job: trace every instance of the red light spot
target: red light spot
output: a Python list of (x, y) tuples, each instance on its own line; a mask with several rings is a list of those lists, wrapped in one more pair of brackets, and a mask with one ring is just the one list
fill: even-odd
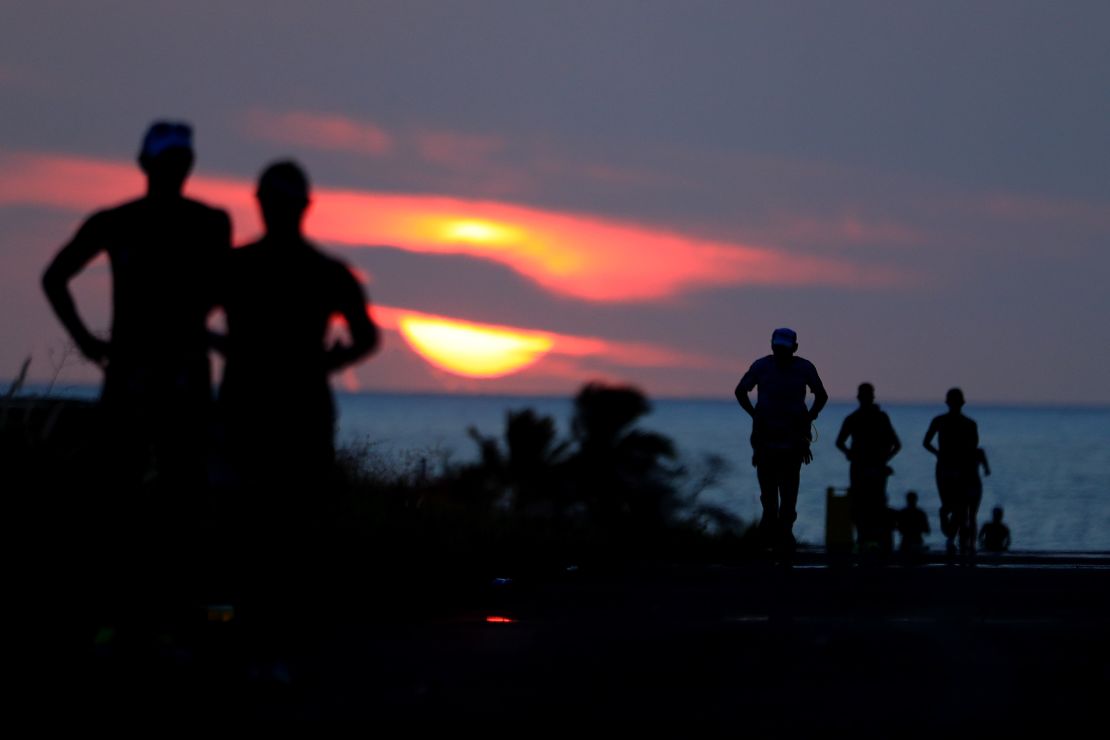
[(513, 623), (516, 621), (512, 618), (501, 616), (486, 616), (486, 623)]

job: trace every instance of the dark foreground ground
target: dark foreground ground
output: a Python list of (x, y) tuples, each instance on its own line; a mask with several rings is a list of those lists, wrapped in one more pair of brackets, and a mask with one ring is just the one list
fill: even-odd
[(125, 634), (101, 634), (69, 661), (54, 704), (92, 723), (140, 719), (154, 727), (197, 721), (314, 719), (338, 720), (381, 729), (446, 722), (530, 732), (570, 722), (586, 731), (592, 725), (677, 723), (757, 737), (834, 735), (881, 737), (1054, 733), (1092, 725), (1091, 736), (1104, 736), (1110, 712), (1110, 556), (1070, 555), (981, 558), (974, 566), (934, 562), (880, 566), (802, 552), (789, 564), (759, 562), (725, 567), (657, 564), (523, 573), (493, 572), (440, 584), (414, 574), (346, 582), (343, 596), (284, 603), (284, 617), (262, 631), (242, 609), (195, 613), (195, 622), (131, 648)]

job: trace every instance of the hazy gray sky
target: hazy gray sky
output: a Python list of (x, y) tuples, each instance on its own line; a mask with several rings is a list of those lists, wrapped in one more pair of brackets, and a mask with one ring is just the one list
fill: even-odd
[[(144, 127), (155, 117), (184, 118), (195, 125), (198, 162), (192, 193), (232, 209), (240, 242), (258, 233), (250, 202), (252, 181), (266, 161), (292, 155), (306, 166), (318, 191), (309, 230), (361, 273), (387, 332), (385, 351), (344, 381), (368, 389), (567, 392), (594, 376), (640, 383), (652, 394), (727, 396), (752, 359), (766, 353), (772, 328), (792, 325), (834, 396), (849, 398), (863, 379), (876, 383), (880, 400), (940, 400), (948, 386), (962, 385), (970, 401), (1110, 403), (1110, 146), (1110, 4), (1103, 2), (364, 2), (196, 2), (0, 3), (0, 378), (11, 376), (31, 353), (35, 378), (49, 378), (63, 335), (37, 287), (43, 266), (89, 211), (140, 193), (134, 157)], [(517, 373), (494, 379), (465, 378), (427, 363), (397, 331), (415, 313), (541, 334), (547, 351)], [(75, 285), (89, 323), (105, 327), (108, 280), (102, 264)], [(75, 364), (62, 370), (63, 381), (96, 379), (93, 369)]]

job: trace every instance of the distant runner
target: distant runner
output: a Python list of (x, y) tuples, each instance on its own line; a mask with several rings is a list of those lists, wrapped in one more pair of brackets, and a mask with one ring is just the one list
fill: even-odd
[[(962, 391), (958, 388), (951, 388), (946, 395), (948, 413), (935, 417), (930, 424), (923, 442), (925, 448), (937, 457), (936, 480), (941, 503), (940, 515), (941, 529), (947, 539), (946, 548), (950, 554), (955, 552), (958, 537), (960, 552), (967, 554), (973, 553), (976, 533), (976, 517), (982, 494), (982, 484), (979, 474), (980, 466), (989, 477), (990, 469), (984, 451), (980, 449), (977, 423), (960, 413), (965, 403)], [(938, 446), (933, 445), (933, 439), (938, 439)]]
[(888, 416), (875, 402), (874, 387), (869, 383), (862, 383), (858, 389), (859, 408), (846, 417), (835, 442), (836, 447), (850, 460), (850, 496), (859, 549), (877, 548), (887, 550), (891, 549), (891, 535), (888, 525), (886, 488), (888, 478), (892, 471), (888, 463), (902, 448)]
[[(740, 405), (753, 419), (751, 442), (753, 449), (753, 464), (757, 469), (763, 512), (760, 527), (765, 543), (779, 549), (790, 550), (796, 545), (792, 530), (795, 519), (801, 464), (812, 460), (810, 426), (828, 401), (828, 397), (814, 364), (794, 355), (798, 347), (796, 332), (786, 327), (774, 330), (771, 342), (772, 354), (755, 361), (736, 387), (735, 396)], [(806, 407), (806, 388), (814, 394), (813, 407)], [(748, 394), (758, 387), (757, 403), (753, 406)]]

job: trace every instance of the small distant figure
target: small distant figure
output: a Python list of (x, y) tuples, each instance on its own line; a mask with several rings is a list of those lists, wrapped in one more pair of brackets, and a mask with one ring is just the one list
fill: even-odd
[[(302, 235), (303, 217), (310, 203), (308, 179), (301, 168), (292, 162), (280, 162), (267, 167), (260, 177), (257, 194), (266, 230), (261, 240), (230, 252), (223, 272), (219, 301), (226, 314), (227, 336), (214, 338), (227, 359), (219, 395), (230, 451), (241, 482), (262, 488), (268, 503), (276, 503), (279, 494), (302, 498), (299, 487), (323, 482), (334, 462), (335, 409), (329, 383), (329, 375), (366, 357), (377, 347), (379, 335), (368, 314), (367, 300), (361, 287), (346, 265), (322, 253)], [(342, 318), (352, 341), (324, 346), (333, 317)]]
[(917, 507), (918, 495), (914, 490), (906, 493), (906, 507), (897, 513), (896, 526), (901, 536), (900, 551), (906, 554), (915, 554), (924, 550), (924, 535), (931, 532), (926, 513)]
[(892, 548), (886, 493), (887, 480), (893, 471), (888, 463), (902, 448), (888, 416), (875, 402), (874, 386), (863, 382), (858, 389), (859, 408), (846, 417), (835, 442), (836, 447), (850, 460), (850, 494), (859, 550), (876, 549), (888, 551)]
[(978, 540), (981, 548), (989, 552), (1004, 552), (1009, 550), (1011, 543), (1010, 529), (1002, 522), (1003, 516), (1003, 507), (995, 507), (992, 512), (992, 520), (983, 525), (979, 533)]
[[(209, 417), (212, 397), (206, 321), (214, 300), (214, 280), (218, 265), (230, 249), (231, 227), (227, 213), (183, 196), (183, 187), (194, 161), (191, 127), (184, 123), (157, 122), (148, 127), (137, 160), (148, 181), (144, 197), (91, 215), (51, 262), (42, 279), (48, 301), (83, 355), (105, 371), (101, 399), (109, 425), (105, 463), (119, 488), (133, 488), (154, 482), (165, 488), (192, 490), (205, 483)], [(68, 283), (101, 253), (107, 253), (112, 279), (112, 315), (109, 338), (94, 336), (79, 315)]]
[[(810, 462), (811, 425), (828, 401), (828, 395), (813, 363), (795, 355), (798, 345), (796, 332), (788, 328), (779, 328), (772, 333), (772, 354), (756, 360), (741, 379), (735, 390), (735, 396), (740, 405), (753, 419), (751, 442), (760, 489), (763, 512), (760, 527), (765, 542), (780, 549), (791, 550), (796, 545), (792, 530), (795, 519), (801, 464)], [(748, 394), (758, 387), (757, 403), (753, 406)], [(806, 406), (807, 387), (815, 398), (811, 407)]]
[[(946, 395), (948, 413), (935, 417), (930, 424), (923, 442), (924, 447), (937, 457), (936, 480), (941, 503), (940, 515), (941, 529), (946, 538), (946, 549), (950, 554), (955, 552), (957, 537), (961, 553), (968, 554), (974, 553), (977, 513), (982, 494), (982, 484), (979, 474), (980, 467), (988, 477), (990, 470), (985, 451), (980, 447), (977, 424), (961, 412), (965, 402), (963, 392), (958, 388), (951, 388)], [(938, 445), (934, 446), (933, 439), (938, 439)]]

